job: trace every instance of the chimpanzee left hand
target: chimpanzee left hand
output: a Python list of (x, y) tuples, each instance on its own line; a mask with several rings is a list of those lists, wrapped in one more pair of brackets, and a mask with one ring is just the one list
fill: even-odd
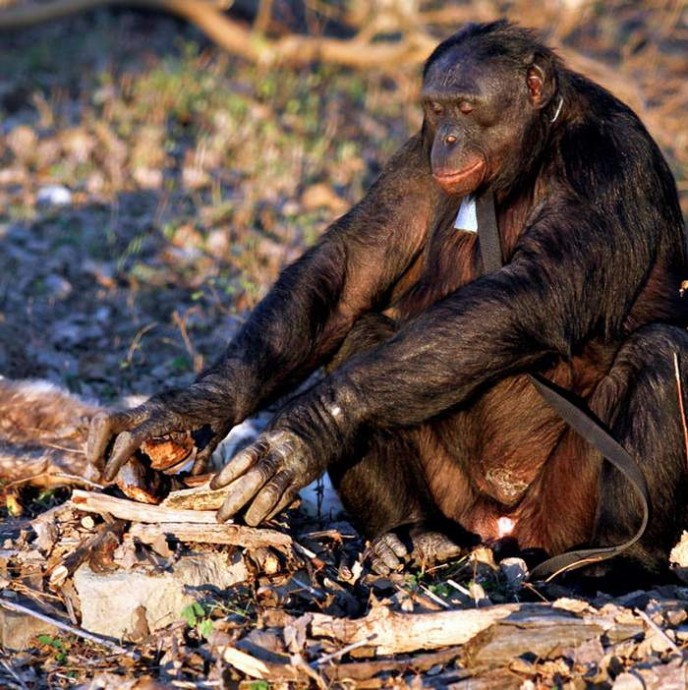
[(295, 499), (298, 491), (323, 474), (326, 469), (352, 450), (352, 440), (357, 437), (361, 418), (353, 412), (363, 406), (356, 405), (354, 396), (345, 384), (330, 377), (288, 403), (271, 422), (269, 427), (253, 444), (237, 454), (210, 482), (212, 489), (227, 487), (227, 497), (217, 516), (219, 521), (226, 521), (248, 505), (244, 518), (247, 524), (254, 526), (272, 517), (285, 508)]
[(311, 447), (294, 431), (276, 428), (262, 434), (254, 443), (237, 454), (211, 481), (211, 489), (227, 487), (227, 497), (217, 516), (220, 522), (233, 517), (242, 507), (251, 504), (245, 514), (245, 523), (254, 526), (272, 517), (284, 509), (296, 498), (297, 492), (323, 473), (326, 463), (315, 456)]

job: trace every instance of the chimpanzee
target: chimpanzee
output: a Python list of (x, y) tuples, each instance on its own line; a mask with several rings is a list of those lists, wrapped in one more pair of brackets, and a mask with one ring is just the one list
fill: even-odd
[[(267, 430), (214, 477), (213, 487), (226, 487), (227, 498), (217, 517), (223, 521), (242, 511), (245, 522), (256, 526), (290, 504), (299, 490), (328, 469), (350, 515), (373, 542), (373, 562), (379, 570), (398, 567), (404, 557), (445, 558), (459, 552), (452, 530), (490, 542), (507, 534), (520, 546), (557, 554), (579, 545), (614, 545), (627, 539), (639, 526), (641, 505), (630, 483), (560, 417), (538, 392), (528, 374), (535, 373), (568, 391), (620, 441), (641, 469), (649, 489), (651, 520), (642, 538), (626, 555), (652, 572), (664, 568), (667, 552), (687, 523), (688, 468), (675, 367), (688, 366), (688, 309), (678, 293), (687, 272), (683, 225), (675, 184), (664, 158), (636, 115), (607, 91), (568, 68), (528, 30), (502, 21), (469, 25), (439, 45), (426, 62), (422, 90), (423, 126), (393, 157), (365, 197), (327, 230), (319, 242), (285, 271), (220, 358), (188, 388), (159, 394), (135, 410), (101, 415), (93, 424), (88, 452), (93, 462), (102, 463), (114, 438), (106, 475), (111, 479), (145, 439), (175, 430), (193, 430), (201, 446), (195, 470), (201, 471), (212, 451), (232, 426), (304, 381), (313, 370), (325, 365), (327, 375), (279, 409)], [(478, 233), (472, 231), (472, 200), (493, 193), (504, 266), (485, 272)]]

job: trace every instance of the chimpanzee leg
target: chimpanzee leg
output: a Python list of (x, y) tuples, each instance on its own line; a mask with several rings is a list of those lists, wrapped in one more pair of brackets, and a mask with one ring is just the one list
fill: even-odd
[[(664, 325), (651, 325), (643, 328), (633, 335), (618, 353), (610, 373), (599, 385), (590, 401), (591, 408), (610, 428), (617, 439), (635, 459), (645, 476), (651, 500), (649, 525), (641, 541), (627, 552), (623, 560), (630, 560), (642, 569), (658, 572), (666, 569), (668, 552), (678, 540), (682, 530), (688, 527), (688, 462), (675, 368), (676, 356), (680, 367), (685, 406), (688, 383), (688, 334), (682, 329)], [(602, 471), (593, 545), (619, 545), (637, 530), (641, 516), (641, 504), (636, 491), (620, 472), (605, 462)]]
[[(399, 429), (394, 431), (374, 430), (361, 443), (357, 455), (328, 470), (343, 504), (359, 530), (373, 541), (371, 556), (373, 567), (383, 572), (398, 565), (402, 557), (412, 553), (415, 559), (425, 561), (442, 560), (460, 553), (460, 548), (443, 533), (433, 530), (443, 525), (433, 502), (420, 464), (419, 435), (418, 430)], [(368, 314), (357, 322), (330, 365), (330, 370), (339, 366), (349, 358), (374, 347), (394, 335), (397, 324), (383, 315)], [(409, 528), (398, 532), (401, 527)]]

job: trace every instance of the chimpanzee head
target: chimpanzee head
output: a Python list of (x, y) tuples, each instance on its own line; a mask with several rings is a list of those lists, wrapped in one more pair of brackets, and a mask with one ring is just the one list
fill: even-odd
[(536, 158), (545, 145), (547, 127), (561, 101), (557, 96), (559, 61), (552, 51), (536, 42), (531, 31), (501, 21), (488, 24), (471, 24), (439, 45), (426, 62), (422, 93), (424, 116), (423, 130), (434, 177), (448, 194), (466, 195), (488, 185), (496, 189), (509, 187)]

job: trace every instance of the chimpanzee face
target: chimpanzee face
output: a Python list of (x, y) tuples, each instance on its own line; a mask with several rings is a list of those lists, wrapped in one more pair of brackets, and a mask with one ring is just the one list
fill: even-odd
[(536, 64), (521, 67), (509, 61), (472, 56), (463, 46), (455, 46), (439, 56), (428, 68), (422, 89), (422, 103), (424, 111), (424, 131), (431, 140), (430, 159), (432, 173), (439, 184), (449, 194), (466, 195), (507, 175), (517, 168), (529, 126), (537, 118), (545, 99), (545, 71)]

